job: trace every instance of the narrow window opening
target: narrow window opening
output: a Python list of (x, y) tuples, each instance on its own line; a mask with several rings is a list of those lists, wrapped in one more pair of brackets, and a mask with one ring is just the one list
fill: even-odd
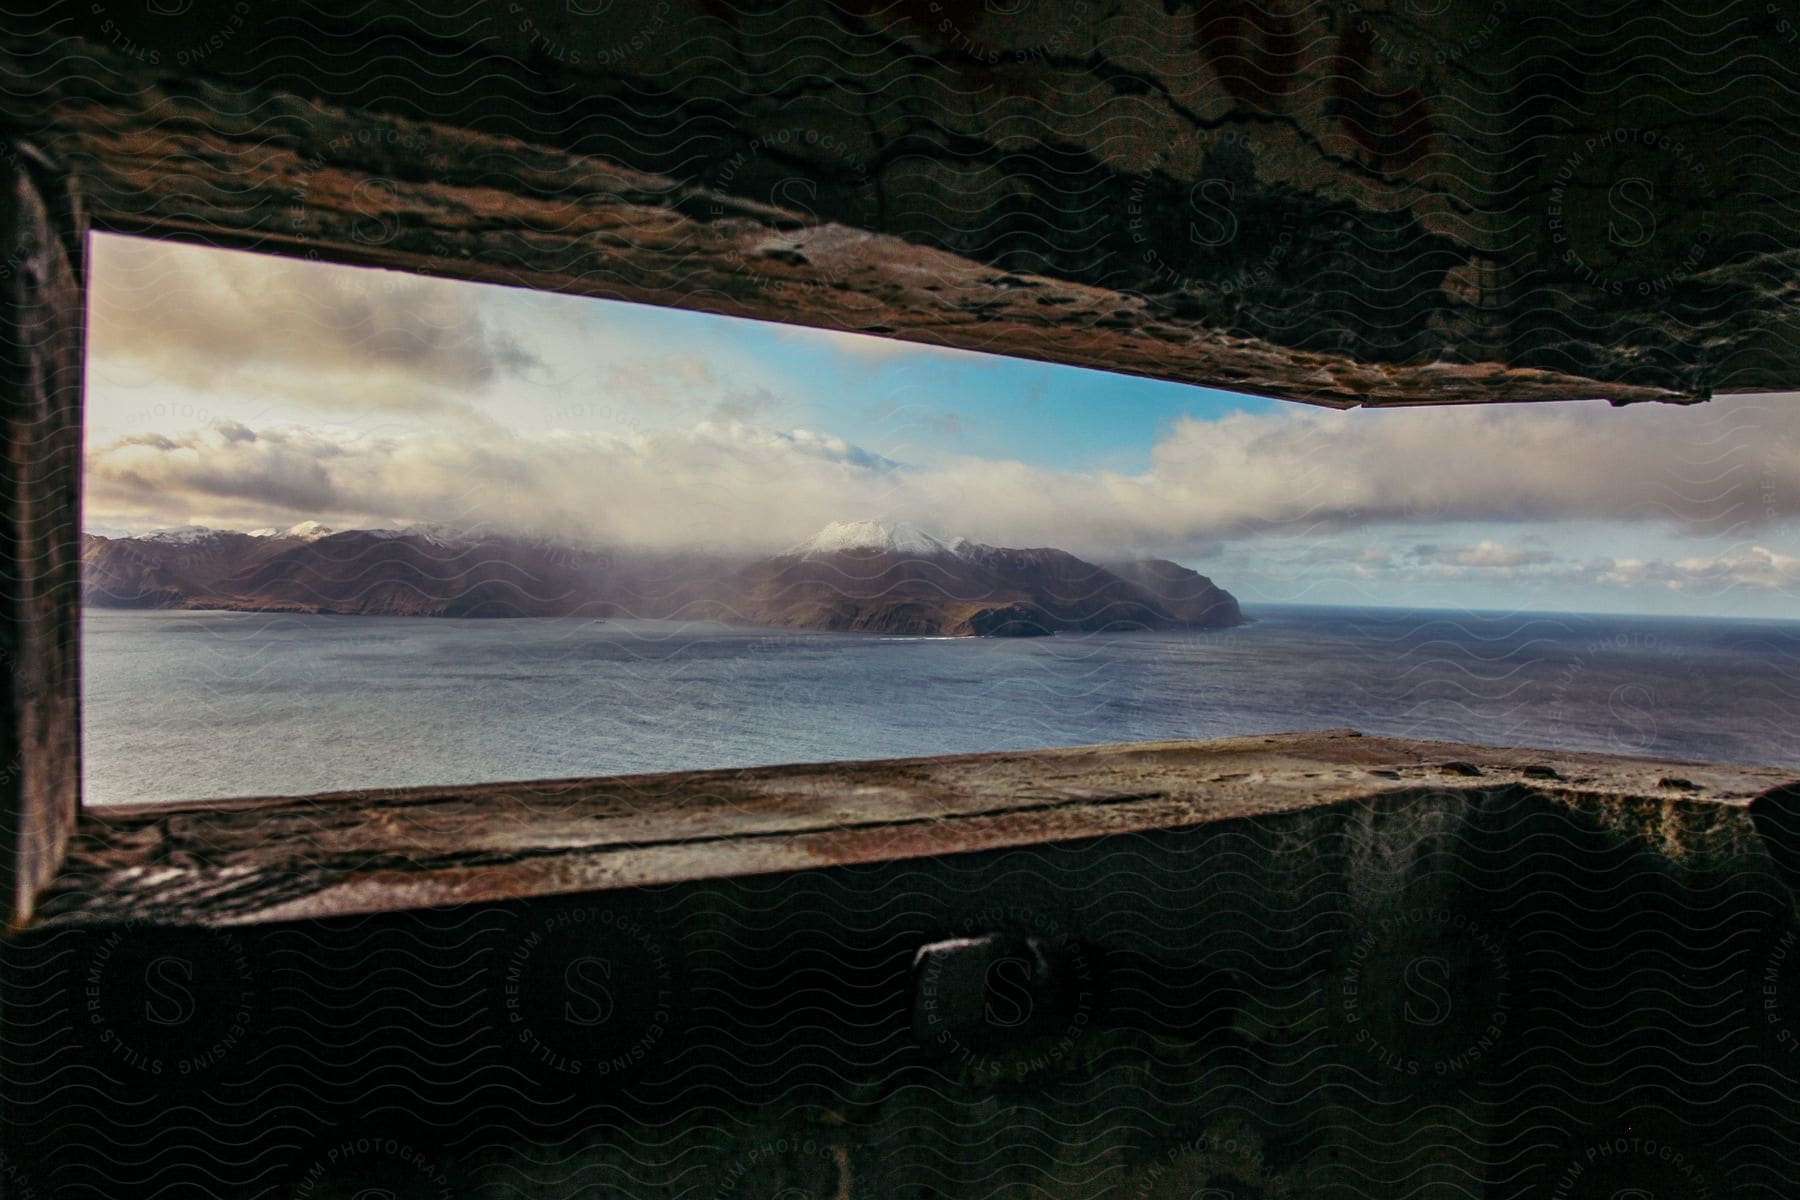
[(83, 551), (84, 801), (93, 806), (1029, 748), (1342, 727), (1415, 738), (1778, 764), (1800, 753), (1791, 702), (1800, 664), (1800, 550), (1792, 463), (1769, 448), (1800, 444), (1800, 411), (1773, 396), (1616, 412), (1599, 403), (1339, 413), (1139, 378), (701, 314), (97, 234), (93, 241)]

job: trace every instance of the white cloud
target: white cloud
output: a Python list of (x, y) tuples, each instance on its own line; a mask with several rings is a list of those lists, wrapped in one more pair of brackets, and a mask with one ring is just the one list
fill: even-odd
[(121, 439), (89, 451), (86, 484), (89, 521), (140, 526), (192, 522), (244, 528), (316, 517), (341, 525), (386, 525), (419, 520), (482, 524), (516, 532), (663, 546), (741, 544), (762, 548), (797, 540), (818, 526), (818, 514), (836, 511), (849, 495), (874, 505), (898, 465), (833, 436), (805, 430), (776, 431), (735, 423), (704, 422), (685, 434), (554, 434), (527, 436), (492, 428), (480, 437), (426, 434), (376, 437), (289, 427), (256, 431), (219, 421), (183, 437), (148, 436)]
[(1416, 562), (1458, 567), (1508, 570), (1524, 566), (1548, 563), (1554, 557), (1548, 550), (1510, 545), (1487, 538), (1471, 545), (1444, 545), (1432, 543), (1420, 543), (1412, 547), (1409, 557)]
[(1675, 590), (1701, 590), (1716, 592), (1737, 588), (1800, 594), (1800, 558), (1756, 544), (1745, 550), (1708, 557), (1691, 557), (1670, 561), (1631, 558), (1612, 560), (1596, 567), (1595, 578), (1601, 583), (1630, 588), (1660, 586)]
[[(492, 421), (383, 437), (221, 422), (187, 435), (128, 439), (97, 447), (90, 456), (89, 499), (95, 519), (117, 522), (156, 512), (164, 523), (228, 514), (260, 525), (316, 517), (344, 524), (358, 516), (483, 521), (515, 528), (663, 543), (693, 540), (776, 546), (802, 539), (832, 520), (880, 515), (1001, 544), (1060, 546), (1093, 553), (1154, 552), (1180, 557), (1225, 540), (1331, 538), (1349, 529), (1586, 520), (1651, 522), (1746, 543), (1800, 509), (1800, 408), (1766, 401), (1719, 401), (1714, 407), (1615, 410), (1593, 405), (1349, 413), (1303, 410), (1179, 422), (1154, 449), (1147, 471), (1065, 471), (1014, 461), (963, 457), (922, 465), (903, 465), (825, 431), (776, 428), (722, 416), (673, 432), (621, 426), (612, 434), (510, 430)], [(1453, 573), (1546, 570), (1551, 553), (1526, 539), (1495, 537), (1393, 548), (1404, 565)]]
[[(629, 305), (599, 313), (570, 298), (511, 292), (500, 321), (485, 289), (415, 277), (105, 237), (97, 239), (93, 337), (88, 513), (96, 523), (274, 525), (316, 517), (332, 522), (477, 521), (525, 531), (669, 544), (726, 542), (764, 549), (794, 542), (832, 521), (877, 515), (1001, 544), (1062, 546), (1082, 553), (1210, 556), (1227, 543), (1327, 547), (1358, 529), (1393, 541), (1328, 563), (1362, 578), (1498, 579), (1565, 575), (1621, 587), (1788, 586), (1782, 523), (1800, 516), (1800, 401), (1783, 397), (1728, 398), (1692, 408), (1577, 404), (1338, 412), (1297, 407), (1175, 422), (1151, 448), (1147, 469), (1078, 471), (992, 457), (930, 458), (980, 405), (945, 405), (927, 384), (841, 399), (890, 432), (865, 436), (908, 446), (851, 444), (813, 417), (848, 410), (796, 401), (812, 382), (781, 378), (782, 359), (730, 338), (649, 336)], [(1574, 520), (1672, 528), (1719, 544), (1763, 547), (1728, 566), (1666, 553), (1592, 563), (1556, 560), (1531, 531)], [(828, 345), (871, 362), (917, 347), (778, 326), (781, 338)], [(1453, 526), (1455, 540), (1405, 543)]]
[(892, 359), (930, 357), (970, 361), (983, 359), (981, 352), (941, 346), (876, 335), (841, 332), (809, 326), (779, 324), (774, 327), (783, 339), (805, 344), (818, 345), (865, 362), (877, 363)]
[(1595, 403), (1229, 416), (1214, 422), (1184, 421), (1155, 449), (1153, 470), (1179, 519), (1220, 533), (1288, 526), (1311, 527), (1449, 521), (1519, 522), (1578, 519), (1667, 521), (1690, 531), (1718, 534), (1800, 514), (1800, 405), (1771, 397), (1721, 400), (1695, 407), (1638, 406), (1622, 410)]
[(538, 367), (536, 354), (482, 316), (479, 288), (395, 272), (346, 269), (297, 259), (218, 251), (140, 239), (101, 235), (92, 242), (96, 280), (90, 312), (90, 355), (104, 383), (127, 386), (151, 382), (202, 392), (221, 392), (237, 385), (265, 397), (290, 399), (320, 411), (359, 412), (371, 409), (429, 412), (458, 408), (491, 384)]

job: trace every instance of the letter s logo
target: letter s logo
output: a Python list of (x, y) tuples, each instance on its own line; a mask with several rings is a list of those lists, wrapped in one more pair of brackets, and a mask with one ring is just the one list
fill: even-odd
[(360, 215), (351, 228), (352, 239), (362, 244), (379, 245), (389, 243), (399, 234), (399, 221), (395, 214), (398, 194), (394, 184), (387, 179), (373, 178), (359, 181), (351, 191), (351, 208)]
[(1614, 752), (1628, 754), (1642, 753), (1650, 748), (1656, 740), (1657, 725), (1654, 716), (1655, 692), (1650, 686), (1639, 683), (1626, 683), (1614, 688), (1608, 698), (1608, 712), (1613, 721), (1609, 731), (1609, 743)]
[(194, 965), (186, 959), (164, 955), (149, 963), (145, 970), (145, 988), (153, 1000), (145, 1000), (145, 1019), (161, 1025), (170, 1026), (183, 1023), (192, 1017), (196, 1007), (194, 993), (188, 985), (194, 977)]
[(595, 957), (584, 957), (573, 960), (565, 970), (565, 984), (571, 998), (564, 1002), (564, 1021), (581, 1026), (596, 1026), (610, 1019), (616, 1007), (609, 983), (614, 972), (611, 960)]
[(1443, 1024), (1449, 1017), (1453, 1006), (1451, 989), (1448, 984), (1452, 976), (1451, 965), (1445, 958), (1423, 955), (1410, 961), (1403, 973), (1403, 980), (1409, 994), (1404, 1006), (1404, 1016), (1413, 1024), (1433, 1027)]
[(1014, 955), (1002, 958), (990, 964), (987, 972), (985, 1018), (989, 1024), (1002, 1028), (1013, 1028), (1023, 1024), (1030, 1018), (1033, 1008), (1029, 983), (1033, 964), (1026, 958)]
[(1235, 185), (1231, 180), (1207, 179), (1195, 184), (1190, 193), (1190, 204), (1196, 219), (1189, 222), (1189, 237), (1194, 244), (1214, 247), (1226, 244), (1235, 238), (1238, 228), (1237, 219), (1232, 207), (1235, 196)]
[(1608, 202), (1615, 219), (1608, 219), (1608, 239), (1614, 244), (1629, 248), (1641, 247), (1650, 241), (1656, 230), (1656, 218), (1654, 208), (1654, 186), (1650, 180), (1639, 177), (1627, 177), (1613, 183), (1608, 192)]
[(799, 212), (813, 222), (820, 220), (815, 209), (818, 194), (817, 183), (804, 177), (785, 177), (772, 188), (771, 202), (778, 206)]

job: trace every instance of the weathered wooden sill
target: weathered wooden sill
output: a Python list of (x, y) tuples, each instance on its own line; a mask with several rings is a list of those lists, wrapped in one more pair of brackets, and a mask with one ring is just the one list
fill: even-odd
[(1790, 795), (1800, 776), (1779, 769), (1671, 762), (1380, 738), (1339, 730), (1185, 742), (1160, 742), (1007, 753), (248, 799), (189, 805), (86, 810), (60, 875), (42, 895), (35, 925), (136, 921), (175, 925), (232, 925), (607, 890), (973, 852), (1198, 826), (1375, 799), (1524, 789), (1570, 806), (1681, 857), (1729, 858), (1757, 840), (1748, 809), (1758, 795)]

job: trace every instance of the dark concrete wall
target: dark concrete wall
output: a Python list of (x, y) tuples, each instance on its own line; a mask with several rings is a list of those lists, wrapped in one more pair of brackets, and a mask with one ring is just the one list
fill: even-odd
[(12, 924), (28, 912), (34, 894), (55, 873), (74, 822), (79, 786), (77, 601), (79, 597), (78, 517), (84, 307), (81, 285), (83, 221), (65, 181), (26, 145), (0, 139), (0, 230), (4, 231), (4, 261), (0, 263), (0, 924)]
[[(1614, 1197), (1624, 1189), (1694, 1197), (1788, 1196), (1800, 1095), (1793, 897), (1742, 807), (1654, 801), (1559, 803), (1511, 786), (1459, 794), (1410, 787), (1363, 801), (1061, 845), (530, 902), (249, 928), (173, 929), (144, 923), (46, 930), (7, 947), (7, 1165), (17, 1195), (351, 1196), (370, 1186), (399, 1196), (844, 1197)], [(927, 942), (1000, 934), (991, 949), (916, 962)]]
[(1580, 1), (1424, 0), (1258, 3), (1118, 0), (719, 5), (693, 0), (529, 0), (471, 10), (313, 0), (276, 11), (226, 0), (165, 0), (160, 6), (74, 5), (57, 26), (172, 74), (200, 72), (583, 151), (848, 224), (890, 232), (997, 266), (1151, 295), (1170, 313), (1287, 346), (1381, 362), (1507, 363), (1693, 393), (1793, 386), (1795, 256), (1800, 15), (1754, 0), (1699, 10)]

